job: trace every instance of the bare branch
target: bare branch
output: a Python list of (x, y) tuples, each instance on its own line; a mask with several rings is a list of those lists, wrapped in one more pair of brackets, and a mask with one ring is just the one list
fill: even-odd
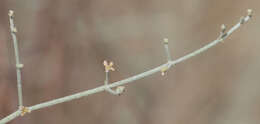
[[(248, 14), (247, 16), (242, 18), (243, 21), (240, 20), (240, 22), (233, 26), (230, 30), (226, 32), (226, 27), (222, 25), (221, 31), (221, 35), (215, 40), (206, 45), (199, 49), (182, 57), (175, 60), (171, 60), (169, 52), (169, 50), (165, 50), (168, 57), (168, 62), (152, 69), (147, 71), (128, 78), (109, 84), (108, 83), (108, 73), (110, 70), (114, 70), (113, 65), (113, 63), (108, 64), (105, 60), (104, 62), (106, 74), (106, 76), (105, 85), (100, 86), (93, 89), (88, 90), (71, 95), (56, 99), (38, 104), (34, 105), (30, 107), (23, 107), (6, 117), (1, 120), (0, 119), (0, 124), (4, 124), (14, 119), (20, 115), (22, 116), (23, 115), (32, 111), (44, 108), (49, 107), (62, 103), (70, 101), (94, 94), (107, 90), (116, 87), (118, 88), (114, 91), (113, 89), (113, 92), (123, 92), (125, 87), (121, 86), (151, 75), (158, 72), (163, 72), (169, 69), (171, 66), (184, 61), (203, 52), (216, 45), (220, 42), (227, 38), (229, 36), (243, 24), (248, 21), (252, 16), (252, 10), (248, 10)], [(19, 61), (18, 54), (16, 55), (17, 60), (17, 64), (21, 66), (18, 66), (17, 67), (18, 72), (17, 73), (17, 77), (19, 73), (19, 77), (20, 75), (20, 67), (22, 67), (20, 64)], [(15, 27), (14, 29), (12, 18), (11, 13), (9, 13), (10, 18), (11, 30), (14, 31)], [(15, 42), (14, 43), (16, 47), (16, 52), (18, 53), (16, 37), (15, 36), (14, 32), (12, 32), (12, 35)], [(18, 90), (19, 92), (19, 88), (18, 86)]]
[(13, 10), (9, 10), (9, 14), (8, 12), (10, 24), (11, 34), (13, 41), (14, 48), (15, 54), (16, 65), (17, 79), (18, 96), (19, 107), (23, 106), (23, 102), (22, 89), (21, 71), (22, 67), (23, 69), (23, 64), (20, 63), (19, 54), (18, 44), (17, 37), (16, 38), (17, 29), (14, 24), (14, 12)]
[[(183, 61), (199, 54), (214, 46), (225, 39), (229, 36), (243, 24), (245, 24), (240, 22), (235, 25), (224, 35), (218, 38), (210, 43), (199, 49), (195, 51), (180, 58), (174, 61), (171, 61), (171, 65), (173, 65), (179, 63)], [(244, 20), (245, 22), (249, 21), (252, 16), (250, 15), (249, 15), (245, 17)]]
[[(239, 23), (232, 27), (227, 33), (226, 37), (219, 38), (215, 40), (201, 48), (176, 60), (170, 62), (159, 66), (155, 68), (137, 75), (128, 78), (120, 81), (115, 82), (106, 86), (100, 86), (96, 88), (88, 90), (78, 93), (68, 96), (67, 96), (46, 102), (42, 103), (30, 107), (28, 108), (32, 111), (43, 108), (48, 107), (61, 103), (69, 101), (76, 99), (93, 94), (104, 91), (107, 87), (111, 88), (123, 85), (137, 80), (148, 76), (160, 71), (162, 69), (166, 66), (171, 66), (184, 61), (203, 52), (219, 43), (221, 41), (222, 41), (233, 32), (241, 26), (241, 25), (240, 21)], [(245, 21), (247, 22), (250, 18), (248, 15), (246, 18), (245, 16)]]

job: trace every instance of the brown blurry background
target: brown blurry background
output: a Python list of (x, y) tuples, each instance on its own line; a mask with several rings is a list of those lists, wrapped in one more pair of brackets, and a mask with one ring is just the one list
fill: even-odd
[(66, 103), (35, 111), (22, 118), (16, 119), (9, 124), (145, 124), (255, 124), (260, 123), (260, 79), (259, 30), (260, 0), (195, 0), (191, 1), (173, 0), (0, 0), (0, 119), (15, 111), (17, 106), (17, 94), (15, 64), (13, 47), (9, 31), (8, 10), (12, 8), (15, 12), (15, 22), (18, 29), (19, 48), (22, 62), (25, 66), (22, 72), (24, 105), (29, 106), (89, 89), (102, 85), (104, 80), (104, 68), (102, 64), (104, 59), (114, 61), (116, 70), (110, 74), (110, 81), (117, 81), (150, 69), (166, 62), (166, 58), (162, 41), (165, 37), (169, 38), (171, 53), (173, 58), (177, 58), (195, 50), (215, 39), (219, 34), (221, 24), (226, 24), (228, 28), (237, 23), (241, 16), (247, 15), (246, 11), (249, 7), (254, 10), (254, 18), (233, 33), (226, 41), (195, 57), (177, 65), (173, 68), (163, 78), (159, 73), (127, 85), (127, 91), (120, 97), (104, 92)]

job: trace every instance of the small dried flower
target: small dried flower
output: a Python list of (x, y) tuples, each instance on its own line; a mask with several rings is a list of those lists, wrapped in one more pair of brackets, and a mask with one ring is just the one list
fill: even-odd
[(115, 69), (113, 67), (113, 62), (111, 62), (108, 64), (109, 63), (105, 60), (103, 63), (105, 67), (105, 72), (109, 72), (111, 69), (111, 71), (115, 71)]
[(249, 17), (252, 17), (252, 14), (253, 10), (252, 9), (248, 9), (247, 12)]
[(20, 108), (21, 114), (19, 115), (24, 116), (26, 114), (31, 112), (31, 109), (30, 111), (28, 107), (21, 106)]
[(8, 12), (9, 17), (13, 17), (14, 15), (14, 11), (13, 10), (9, 10), (9, 14)]

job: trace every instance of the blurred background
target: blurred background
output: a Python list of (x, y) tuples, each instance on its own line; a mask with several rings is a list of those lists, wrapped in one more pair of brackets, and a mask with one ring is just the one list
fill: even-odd
[(137, 81), (126, 86), (127, 90), (124, 94), (118, 97), (105, 92), (89, 96), (84, 98), (35, 111), (23, 117), (18, 118), (10, 122), (10, 124), (81, 124), (85, 123), (94, 124), (255, 124), (260, 123), (260, 80), (259, 75), (260, 71), (259, 38), (260, 25), (257, 20), (260, 16), (260, 0), (195, 0), (191, 1), (173, 0), (62, 0), (0, 0), (0, 119), (15, 111), (18, 103), (17, 98), (16, 75), (14, 53), (9, 27), (8, 10), (12, 8), (15, 12), (15, 21), (18, 31), (19, 48), (21, 57), (21, 61), (24, 65), (22, 72), (24, 105), (29, 106), (103, 85), (104, 73), (103, 60), (114, 61), (116, 71), (109, 74), (111, 82), (117, 81), (153, 68), (166, 62), (163, 44), (163, 38), (168, 38), (172, 57), (176, 59), (201, 47), (218, 37), (221, 24), (226, 24), (228, 28), (237, 23), (241, 16), (245, 16), (249, 8), (253, 9), (254, 14), (253, 19), (236, 31), (222, 43), (201, 54), (175, 66), (163, 77), (159, 73)]

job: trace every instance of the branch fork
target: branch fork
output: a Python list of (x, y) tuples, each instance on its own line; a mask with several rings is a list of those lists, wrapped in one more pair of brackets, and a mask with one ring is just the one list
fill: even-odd
[(163, 77), (166, 73), (168, 69), (169, 70), (171, 66), (170, 62), (172, 61), (171, 54), (170, 55), (169, 44), (168, 46), (169, 41), (168, 38), (164, 38), (163, 41), (164, 45), (165, 53), (167, 57), (167, 63), (164, 67), (163, 66), (161, 70), (161, 74)]
[(26, 114), (31, 112), (31, 111), (28, 107), (22, 106), (20, 106), (19, 109), (21, 111), (20, 116), (24, 116)]
[(114, 90), (110, 88), (108, 84), (109, 80), (109, 71), (115, 71), (115, 69), (113, 67), (113, 62), (109, 62), (109, 65), (108, 63), (105, 59), (103, 63), (105, 67), (105, 82), (104, 80), (105, 91), (106, 91), (114, 95), (119, 95), (119, 96), (125, 91), (125, 87), (123, 86), (119, 86)]
[(223, 25), (222, 23), (221, 28), (219, 39), (222, 41), (220, 42), (224, 42), (224, 38), (225, 39), (227, 35), (226, 31), (226, 27), (224, 23)]

